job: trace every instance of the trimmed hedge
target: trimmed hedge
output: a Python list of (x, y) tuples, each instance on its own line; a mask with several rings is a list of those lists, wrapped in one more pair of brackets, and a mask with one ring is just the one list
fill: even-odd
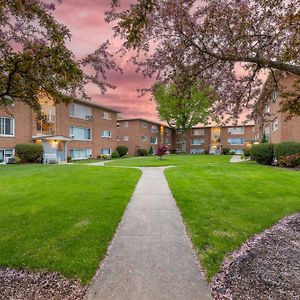
[(230, 148), (224, 147), (222, 150), (223, 154), (225, 155), (229, 154), (230, 150)]
[(265, 165), (271, 165), (273, 161), (274, 157), (274, 145), (272, 144), (262, 143), (264, 144), (259, 144), (253, 145), (250, 152), (251, 154), (251, 159), (256, 161), (257, 163)]
[(284, 142), (274, 145), (274, 156), (278, 159), (280, 159), (282, 157), (288, 156), (296, 154), (300, 154), (300, 143), (294, 142)]
[(148, 156), (149, 154), (147, 150), (145, 149), (138, 149), (137, 151), (137, 155), (140, 156)]
[(43, 148), (42, 145), (36, 144), (18, 144), (15, 146), (15, 150), (16, 156), (20, 158), (21, 162), (25, 163), (29, 163), (40, 162), (42, 161)]
[(120, 156), (118, 152), (119, 151), (115, 151), (113, 152), (111, 157), (114, 159), (115, 158), (119, 158)]
[(117, 153), (118, 151), (119, 157), (121, 157), (125, 156), (128, 152), (128, 148), (125, 146), (118, 146), (116, 149)]

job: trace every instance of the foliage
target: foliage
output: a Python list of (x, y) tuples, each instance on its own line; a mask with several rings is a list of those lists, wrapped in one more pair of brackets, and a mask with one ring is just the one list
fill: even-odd
[(278, 165), (284, 167), (296, 167), (300, 165), (300, 153), (296, 153), (298, 154), (294, 154), (283, 156), (281, 156), (278, 160)]
[(120, 156), (118, 152), (119, 151), (114, 151), (111, 156), (111, 158), (116, 159), (114, 158), (119, 158)]
[(154, 151), (153, 152), (153, 147), (151, 145), (148, 152), (150, 154), (148, 155), (153, 155)]
[[(47, 4), (41, 0), (0, 0), (0, 92), (0, 107), (6, 107), (14, 101), (23, 101), (39, 113), (41, 108), (39, 100), (41, 94), (45, 95), (54, 100), (55, 104), (62, 102), (70, 103), (73, 98), (78, 96), (82, 99), (89, 99), (85, 91), (85, 84), (92, 83), (98, 85), (102, 92), (106, 91), (107, 87), (114, 87), (106, 82), (105, 70), (119, 70), (108, 51), (109, 42), (101, 45), (91, 54), (79, 60), (75, 59), (73, 54), (66, 46), (71, 38), (70, 32), (66, 26), (56, 21), (52, 13), (55, 8), (54, 4)], [(89, 71), (84, 73), (83, 69)]]
[[(252, 163), (231, 164), (217, 163), (212, 164), (190, 165), (167, 169), (165, 173), (173, 195), (180, 210), (202, 266), (209, 280), (218, 272), (225, 257), (235, 250), (239, 249), (246, 240), (254, 235), (263, 231), (271, 226), (283, 217), (300, 211), (299, 190), (300, 173), (281, 169), (269, 168)], [(232, 185), (233, 181), (237, 184)], [(228, 156), (219, 156), (225, 158)]]
[(147, 150), (145, 149), (140, 148), (140, 149), (137, 150), (137, 156), (148, 156), (149, 154)]
[(274, 145), (274, 154), (277, 159), (280, 159), (281, 157), (296, 154), (300, 154), (300, 143), (294, 142), (284, 142)]
[(247, 147), (243, 149), (243, 156), (247, 158), (251, 156), (251, 148), (249, 147)]
[(67, 162), (71, 162), (72, 158), (71, 156), (67, 156)]
[[(202, 5), (198, 5), (198, 0), (138, 0), (127, 9), (123, 9), (120, 4), (121, 0), (111, 0), (111, 9), (106, 15), (106, 21), (118, 23), (114, 28), (116, 36), (124, 40), (122, 50), (131, 54), (138, 70), (142, 70), (145, 76), (156, 75), (159, 81), (168, 82), (178, 75), (178, 68), (173, 66), (182, 65), (192, 70), (190, 78), (198, 78), (208, 86), (212, 86), (218, 97), (218, 102), (214, 107), (213, 117), (229, 114), (236, 119), (245, 107), (253, 108), (251, 104), (261, 91), (261, 75), (267, 71), (272, 74), (273, 81), (276, 85), (278, 74), (275, 70), (288, 72), (300, 76), (300, 22), (299, 13), (300, 1), (270, 0), (255, 0), (251, 1), (229, 0), (206, 0)], [(298, 88), (291, 103), (299, 105), (287, 105), (287, 111), (300, 115), (299, 98), (300, 93)], [(237, 72), (237, 68), (242, 69), (243, 72)], [(147, 59), (141, 59), (146, 54)]]
[(43, 149), (42, 145), (36, 144), (17, 144), (15, 147), (15, 152), (17, 157), (24, 163), (31, 163), (35, 162), (43, 160), (42, 159)]
[(117, 153), (118, 152), (120, 157), (124, 157), (128, 152), (128, 148), (125, 146), (118, 146), (116, 149)]
[(56, 166), (54, 165), (27, 165), (0, 166), (0, 188), (1, 192), (0, 211), (0, 265), (13, 268), (24, 268), (36, 271), (47, 271), (58, 272), (69, 278), (75, 278), (85, 285), (92, 279), (101, 261), (105, 256), (108, 247), (113, 237), (136, 184), (140, 176), (140, 171), (131, 169), (95, 168), (80, 165)]
[(222, 151), (224, 155), (225, 155), (229, 154), (230, 150), (230, 148), (224, 147), (223, 147)]
[(257, 163), (265, 165), (271, 165), (273, 161), (274, 157), (274, 146), (273, 144), (269, 144), (265, 143), (263, 144), (256, 144), (252, 146), (250, 151), (251, 155), (251, 158), (257, 162)]
[(159, 145), (157, 147), (156, 154), (161, 160), (165, 154), (166, 155), (168, 151), (168, 147), (164, 145)]
[(265, 133), (264, 133), (262, 138), (261, 143), (268, 143), (268, 139)]
[(209, 117), (211, 107), (214, 100), (211, 90), (208, 88), (201, 88), (200, 83), (198, 82), (189, 82), (188, 79), (185, 76), (176, 78), (178, 82), (167, 85), (160, 83), (155, 85), (153, 93), (156, 103), (156, 108), (160, 119), (167, 122), (170, 127), (182, 129), (182, 151), (186, 153), (186, 140), (187, 130), (200, 123), (205, 124)]

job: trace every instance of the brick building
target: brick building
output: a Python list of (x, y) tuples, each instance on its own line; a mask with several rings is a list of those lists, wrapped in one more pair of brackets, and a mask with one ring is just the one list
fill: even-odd
[(68, 106), (61, 104), (55, 106), (47, 99), (41, 98), (42, 110), (46, 119), (45, 121), (37, 121), (35, 114), (27, 105), (17, 101), (9, 108), (0, 110), (0, 162), (6, 160), (14, 155), (14, 149), (16, 144), (23, 143), (42, 143), (44, 150), (44, 159), (57, 159), (61, 161), (66, 161), (68, 155), (73, 159), (82, 159), (92, 157), (96, 157), (101, 154), (110, 155), (116, 147), (116, 131), (117, 111), (111, 109), (91, 102), (81, 101), (77, 100)]
[(282, 89), (293, 90), (293, 84), (297, 76), (287, 73), (283, 73), (279, 79), (278, 86), (282, 88), (270, 87), (271, 77), (267, 80), (261, 95), (256, 105), (255, 128), (254, 127), (255, 141), (260, 142), (263, 138), (264, 135), (269, 142), (276, 143), (287, 141), (291, 141), (300, 142), (300, 117), (294, 117), (289, 120), (286, 120), (286, 115), (279, 112), (280, 108), (280, 102), (283, 100), (281, 96)]

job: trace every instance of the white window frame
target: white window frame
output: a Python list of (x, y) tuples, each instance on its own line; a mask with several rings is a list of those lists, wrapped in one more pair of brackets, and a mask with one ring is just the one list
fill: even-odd
[(279, 128), (279, 120), (277, 116), (272, 122), (272, 130), (273, 132), (278, 130)]
[[(92, 130), (93, 129), (84, 127), (76, 126), (70, 126), (69, 132), (70, 130), (70, 136), (73, 140), (78, 141), (92, 141)], [(71, 132), (72, 128), (78, 128), (88, 130), (90, 130), (90, 139), (79, 139), (72, 136), (74, 136)]]
[(124, 122), (124, 127), (127, 128), (129, 127), (129, 122), (127, 121)]
[(270, 138), (270, 132), (271, 132), (270, 128), (271, 130), (270, 125), (269, 123), (266, 127), (265, 125), (264, 132), (264, 134), (267, 140), (271, 139)]
[[(192, 131), (192, 135), (201, 136), (205, 135), (205, 130), (201, 128), (193, 128)], [(200, 133), (195, 133), (198, 131)]]
[[(205, 143), (204, 139), (199, 139), (195, 138), (197, 139), (191, 139), (191, 145), (200, 145), (198, 146), (203, 145), (205, 144)], [(198, 140), (201, 142), (199, 143), (194, 143), (194, 140)]]
[[(150, 143), (156, 145), (158, 144), (158, 138), (156, 137), (150, 137)], [(155, 142), (152, 142), (152, 139), (155, 139)]]
[(171, 145), (171, 137), (169, 136), (168, 135), (165, 139), (165, 141), (167, 145)]
[(192, 154), (204, 154), (205, 150), (206, 149), (200, 148), (194, 148), (196, 149), (191, 149), (190, 152)]
[[(228, 138), (227, 140), (227, 144), (230, 145), (235, 145), (233, 146), (240, 145), (244, 145), (244, 140), (243, 138)], [(240, 144), (235, 143), (231, 143), (228, 141), (233, 139), (237, 139), (235, 140), (239, 139), (239, 140), (243, 141), (243, 143), (238, 143)]]
[[(4, 164), (7, 163), (9, 158), (13, 158), (15, 156), (15, 152), (14, 149), (10, 148), (0, 148), (1, 153), (3, 150), (3, 162), (0, 161), (0, 164)], [(6, 153), (7, 151), (8, 153), (8, 151), (12, 153), (9, 157)]]
[(102, 115), (101, 118), (107, 120), (111, 120), (112, 116), (111, 112), (106, 111), (102, 111)]
[(245, 133), (244, 127), (229, 127), (228, 130), (228, 134), (235, 135), (241, 135)]
[[(92, 155), (92, 149), (88, 148), (73, 148), (71, 149), (70, 150), (71, 159), (73, 160), (84, 160), (90, 158)], [(72, 157), (72, 152), (75, 151), (85, 151), (87, 152), (87, 156), (85, 157)]]
[(142, 135), (141, 137), (141, 141), (144, 142), (148, 142), (148, 136), (146, 135)]
[[(92, 120), (93, 112), (92, 113), (92, 108), (89, 106), (76, 103), (71, 103), (69, 107), (69, 115), (70, 117), (84, 120)], [(90, 114), (87, 114), (83, 117), (73, 114), (72, 114), (71, 110), (72, 106), (75, 107), (75, 106), (82, 107), (86, 109), (90, 110)]]
[(126, 142), (130, 141), (129, 140), (129, 136), (128, 135), (124, 135), (123, 140)]
[[(0, 136), (5, 137), (15, 137), (15, 119), (11, 117), (0, 117)], [(12, 134), (5, 134), (5, 120), (8, 120), (6, 119), (10, 120), (10, 127)], [(2, 127), (2, 132), (1, 130)]]
[[(100, 133), (101, 137), (102, 138), (112, 138), (112, 132), (109, 130), (101, 130), (101, 135)], [(107, 133), (109, 134), (106, 134)]]
[[(104, 155), (111, 155), (112, 153), (112, 148), (102, 148), (101, 150), (101, 154)], [(108, 153), (103, 153), (107, 151), (104, 150), (109, 150)]]

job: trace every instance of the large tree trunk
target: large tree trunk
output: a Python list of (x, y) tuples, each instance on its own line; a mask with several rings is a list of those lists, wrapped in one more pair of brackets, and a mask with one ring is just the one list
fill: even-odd
[(182, 152), (186, 153), (187, 151), (187, 133), (186, 129), (182, 129)]

